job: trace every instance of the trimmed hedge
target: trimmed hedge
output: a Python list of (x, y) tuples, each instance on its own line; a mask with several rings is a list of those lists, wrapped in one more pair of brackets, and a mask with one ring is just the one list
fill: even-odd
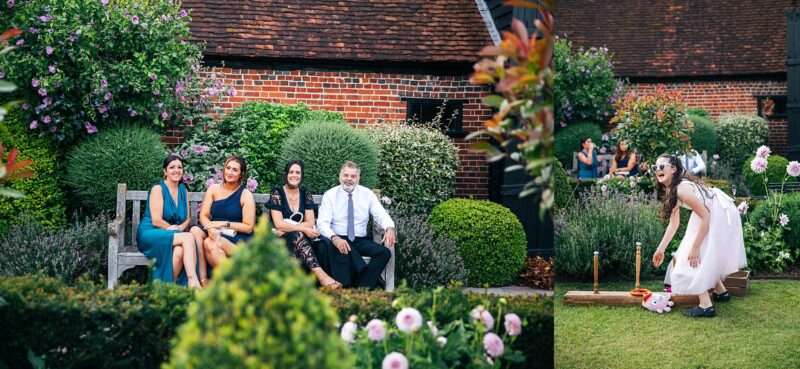
[(573, 154), (581, 150), (580, 145), (580, 140), (584, 137), (590, 137), (597, 147), (599, 146), (602, 136), (602, 132), (598, 124), (589, 122), (572, 123), (558, 131), (555, 135), (555, 156), (565, 167), (571, 169), (573, 162)]
[(512, 282), (519, 274), (524, 265), (527, 249), (526, 235), (520, 222), (510, 210), (498, 204), (483, 200), (451, 199), (435, 207), (430, 216), (429, 223), (436, 232), (447, 236), (455, 241), (467, 270), (468, 283), (473, 286), (480, 286), (487, 284), (494, 286), (501, 286)]
[(762, 118), (757, 116), (739, 115), (727, 115), (719, 118), (717, 126), (719, 140), (718, 143), (718, 149), (721, 160), (731, 166), (734, 173), (739, 172), (746, 159), (751, 156), (760, 145), (766, 144), (768, 136), (768, 123)]
[(58, 153), (48, 139), (33, 137), (26, 132), (26, 127), (20, 120), (20, 114), (16, 111), (6, 116), (0, 127), (0, 141), (9, 152), (13, 147), (19, 150), (18, 160), (32, 159), (33, 163), (30, 167), (34, 173), (33, 177), (10, 181), (9, 187), (22, 192), (26, 197), (19, 199), (14, 199), (0, 196), (0, 234), (4, 234), (11, 225), (20, 224), (23, 216), (30, 217), (48, 229), (56, 229), (66, 224), (65, 205), (65, 195), (59, 185), (62, 171), (58, 161)]
[(574, 193), (576, 186), (571, 183), (564, 167), (560, 161), (556, 161), (554, 165), (553, 187), (555, 191), (555, 207), (558, 209), (567, 207), (573, 202), (575, 197)]
[(305, 168), (304, 181), (304, 186), (313, 193), (322, 193), (339, 184), (339, 171), (343, 163), (349, 160), (358, 164), (361, 170), (360, 184), (370, 188), (376, 187), (378, 183), (377, 171), (379, 166), (378, 160), (379, 152), (377, 147), (364, 133), (344, 124), (332, 124), (320, 122), (310, 122), (294, 129), (283, 143), (279, 162), (284, 163), (290, 160), (303, 160)]
[(418, 215), (395, 215), (395, 221), (397, 229), (396, 261), (398, 278), (406, 281), (414, 288), (442, 286), (454, 281), (459, 282), (466, 282), (466, 273), (463, 260), (459, 254), (456, 243), (443, 235), (435, 233), (428, 224), (426, 216)]
[[(768, 164), (766, 174), (768, 183), (781, 183), (787, 174), (786, 169), (789, 162), (785, 157), (773, 154), (769, 156), (767, 160)], [(750, 157), (744, 164), (742, 170), (744, 175), (745, 183), (753, 196), (762, 196), (766, 195), (766, 190), (763, 182), (764, 178), (764, 174), (756, 174), (750, 167), (751, 162), (756, 157)], [(786, 183), (796, 182), (798, 180), (793, 177), (788, 177)]]
[(4, 362), (10, 367), (26, 367), (28, 350), (43, 358), (48, 368), (157, 368), (166, 360), (170, 348), (169, 339), (184, 320), (187, 307), (193, 295), (191, 291), (171, 284), (155, 283), (144, 285), (123, 285), (114, 290), (107, 290), (102, 286), (83, 281), (71, 287), (56, 279), (39, 276), (0, 278), (0, 325), (4, 333), (0, 336), (0, 368)]
[[(525, 355), (525, 361), (510, 367), (516, 369), (526, 369), (553, 368), (553, 328), (553, 302), (551, 298), (544, 298), (537, 296), (511, 296), (502, 298), (508, 302), (507, 311), (513, 311), (525, 322), (521, 333), (511, 346)], [(346, 321), (350, 315), (357, 315), (360, 321), (368, 321), (373, 318), (393, 322), (399, 309), (405, 306), (412, 306), (421, 311), (428, 311), (433, 305), (433, 292), (408, 290), (401, 288), (394, 293), (354, 290), (340, 290), (333, 293), (333, 304), (337, 311), (341, 321)], [(458, 288), (451, 287), (441, 290), (436, 301), (436, 320), (447, 322), (459, 319), (469, 320), (471, 309), (480, 304), (495, 305), (501, 299), (497, 296), (464, 293)]]
[(687, 113), (687, 119), (693, 123), (693, 130), (690, 135), (692, 148), (701, 153), (705, 150), (709, 157), (717, 153), (718, 139), (717, 129), (713, 122), (706, 117)]

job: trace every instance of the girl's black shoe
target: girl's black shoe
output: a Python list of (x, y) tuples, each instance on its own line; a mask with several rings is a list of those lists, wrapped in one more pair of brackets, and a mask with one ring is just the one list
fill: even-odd
[(690, 309), (683, 310), (683, 314), (690, 317), (713, 317), (716, 315), (715, 308), (712, 306), (707, 308), (703, 308), (699, 306), (697, 306)]
[(730, 301), (731, 297), (730, 293), (726, 289), (726, 291), (720, 294), (718, 294), (714, 292), (712, 292), (712, 300), (716, 302), (726, 302)]

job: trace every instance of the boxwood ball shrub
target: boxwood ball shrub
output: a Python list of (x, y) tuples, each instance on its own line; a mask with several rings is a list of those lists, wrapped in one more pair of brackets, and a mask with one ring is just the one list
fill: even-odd
[[(786, 183), (797, 182), (796, 178), (787, 176), (786, 170), (789, 160), (782, 156), (773, 154), (769, 156), (767, 160), (768, 164), (767, 169), (765, 173), (767, 178), (767, 183), (781, 183), (786, 176), (787, 178)], [(743, 175), (744, 173), (745, 183), (753, 196), (762, 196), (766, 194), (764, 184), (764, 174), (756, 174), (750, 167), (751, 162), (756, 157), (751, 157), (746, 161), (742, 167)]]
[(555, 154), (557, 159), (563, 164), (565, 168), (572, 168), (573, 162), (573, 154), (581, 150), (580, 141), (583, 137), (590, 137), (595, 144), (599, 146), (602, 136), (602, 131), (597, 123), (588, 122), (572, 123), (558, 131), (555, 135)]
[(380, 158), (378, 171), (381, 193), (391, 199), (393, 208), (416, 213), (427, 213), (437, 204), (454, 196), (456, 174), (458, 163), (457, 147), (438, 129), (424, 127), (400, 126), (386, 126), (368, 130), (368, 134), (379, 150)]
[(699, 153), (706, 151), (707, 155), (710, 157), (717, 152), (718, 140), (717, 128), (711, 120), (703, 116), (690, 114), (687, 113), (687, 118), (693, 123), (693, 130), (691, 134), (691, 147)]
[(162, 165), (166, 151), (159, 134), (146, 127), (124, 125), (105, 130), (85, 140), (70, 150), (67, 155), (66, 183), (70, 186), (85, 208), (96, 213), (115, 210), (116, 200), (117, 183), (125, 183), (130, 190), (148, 190), (163, 177)]
[(757, 116), (741, 115), (726, 115), (719, 118), (717, 125), (719, 141), (718, 146), (720, 160), (731, 166), (734, 172), (738, 172), (746, 161), (758, 147), (766, 143), (768, 136), (768, 123), (762, 118)]
[(148, 368), (157, 369), (167, 359), (170, 348), (169, 340), (185, 319), (187, 306), (193, 298), (193, 291), (172, 284), (154, 283), (143, 285), (122, 285), (113, 290), (107, 290), (104, 284), (95, 284), (81, 280), (75, 286), (69, 286), (60, 280), (39, 276), (0, 278), (0, 324), (4, 332), (0, 342), (0, 367), (19, 368), (28, 367), (28, 351), (44, 360), (47, 368)]
[(431, 213), (429, 222), (434, 230), (454, 240), (458, 246), (460, 254), (464, 261), (469, 285), (480, 286), (487, 284), (493, 286), (501, 286), (512, 282), (518, 275), (524, 264), (527, 251), (527, 242), (523, 227), (515, 215), (508, 209), (498, 204), (483, 200), (451, 199), (436, 206)]
[(553, 168), (554, 172), (553, 181), (553, 187), (555, 190), (555, 208), (563, 208), (568, 206), (573, 202), (574, 196), (574, 187), (569, 180), (569, 177), (560, 161), (556, 161)]
[(48, 136), (66, 145), (117, 123), (133, 119), (160, 128), (173, 124), (191, 121), (209, 110), (212, 98), (233, 93), (214, 78), (202, 78), (200, 74), (202, 53), (200, 45), (186, 41), (190, 38), (188, 13), (180, 8), (180, 3), (166, 0), (145, 1), (35, 0), (31, 1), (9, 1), (4, 4), (0, 24), (1, 30), (17, 27), (25, 32), (9, 41), (16, 50), (0, 57), (0, 69), (8, 80), (20, 86), (20, 92), (27, 103), (23, 104), (26, 126), (34, 133)]
[(569, 124), (573, 122), (589, 120), (601, 122), (606, 121), (613, 111), (613, 102), (621, 88), (621, 83), (616, 80), (614, 75), (611, 55), (606, 48), (594, 48), (574, 50), (570, 41), (563, 39), (558, 39), (555, 44), (554, 54), (555, 74), (554, 83), (556, 124)]
[(466, 282), (466, 271), (456, 243), (444, 235), (435, 233), (428, 224), (426, 216), (418, 215), (395, 215), (395, 220), (398, 238), (396, 248), (397, 268), (398, 278), (406, 281), (411, 288), (426, 288), (440, 286), (445, 286), (452, 282)]
[(336, 313), (331, 307), (329, 298), (316, 291), (312, 278), (304, 272), (287, 252), (284, 241), (268, 233), (267, 220), (262, 217), (257, 227), (255, 237), (247, 246), (238, 248), (234, 257), (217, 269), (210, 287), (200, 293), (196, 301), (189, 308), (187, 322), (175, 337), (170, 362), (162, 367), (171, 369), (204, 367), (213, 368), (303, 368), (351, 368), (353, 362), (345, 345), (338, 335)]
[(360, 184), (373, 189), (378, 183), (377, 171), (378, 167), (378, 148), (364, 133), (344, 124), (331, 124), (324, 122), (310, 122), (294, 129), (283, 143), (280, 158), (281, 163), (296, 159), (304, 160), (305, 170), (304, 185), (310, 192), (320, 194), (339, 184), (339, 171), (343, 163), (349, 160), (357, 163), (360, 168)]
[(55, 229), (62, 226), (66, 223), (65, 209), (65, 196), (59, 182), (62, 177), (63, 170), (59, 164), (57, 151), (47, 139), (36, 137), (28, 134), (19, 114), (15, 112), (6, 116), (0, 127), (0, 142), (6, 147), (6, 153), (13, 148), (19, 149), (18, 160), (32, 159), (33, 163), (30, 167), (34, 173), (32, 177), (13, 180), (8, 183), (9, 187), (22, 192), (26, 197), (15, 199), (0, 196), (0, 235), (4, 234), (10, 225), (22, 223), (21, 216), (25, 214), (48, 229)]

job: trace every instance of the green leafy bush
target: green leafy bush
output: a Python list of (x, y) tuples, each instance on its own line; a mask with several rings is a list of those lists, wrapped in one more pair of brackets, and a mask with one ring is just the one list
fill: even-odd
[(705, 150), (709, 157), (717, 152), (718, 140), (717, 128), (711, 120), (705, 117), (691, 114), (687, 114), (687, 118), (693, 123), (693, 130), (691, 134), (691, 147), (701, 154)]
[(698, 116), (703, 118), (710, 119), (710, 113), (706, 110), (701, 108), (693, 107), (692, 108), (688, 108), (686, 112), (688, 114), (686, 115)]
[(0, 237), (0, 276), (15, 276), (38, 273), (57, 278), (69, 283), (81, 275), (87, 274), (96, 279), (105, 268), (108, 239), (107, 228), (110, 218), (101, 216), (83, 221), (76, 221), (63, 229), (48, 230), (31, 217), (21, 216), (21, 224), (11, 227), (7, 234)]
[[(789, 163), (788, 159), (781, 156), (772, 154), (768, 157), (767, 161), (768, 165), (765, 173), (768, 183), (781, 183), (784, 179), (784, 177), (788, 177), (786, 183), (797, 182), (796, 178), (787, 176), (786, 168)], [(762, 196), (766, 195), (766, 191), (764, 181), (764, 174), (757, 174), (751, 169), (750, 164), (755, 157), (750, 157), (744, 164), (742, 169), (745, 179), (745, 183), (753, 196)]]
[(575, 197), (575, 186), (569, 181), (569, 177), (560, 161), (556, 161), (554, 166), (553, 187), (555, 190), (555, 207), (558, 209), (567, 207), (572, 203)]
[(468, 283), (473, 286), (488, 284), (494, 286), (506, 285), (515, 279), (524, 265), (527, 248), (526, 236), (520, 222), (510, 210), (498, 204), (480, 200), (458, 199), (451, 199), (436, 206), (431, 213), (429, 221), (434, 231), (447, 236), (456, 242), (467, 271)]
[(555, 153), (556, 157), (563, 165), (566, 168), (572, 169), (574, 153), (581, 150), (580, 144), (580, 140), (585, 137), (590, 137), (597, 146), (601, 142), (602, 132), (597, 124), (589, 122), (580, 122), (571, 124), (557, 132), (555, 136)]
[[(553, 299), (536, 296), (510, 296), (501, 298), (495, 296), (465, 293), (458, 287), (443, 288), (440, 292), (432, 290), (415, 290), (399, 289), (394, 293), (354, 290), (340, 290), (333, 293), (333, 304), (337, 311), (341, 321), (346, 321), (351, 315), (356, 315), (359, 321), (366, 322), (373, 318), (392, 322), (399, 309), (405, 306), (414, 306), (423, 312), (431, 311), (434, 304), (434, 294), (437, 293), (435, 315), (436, 322), (447, 322), (460, 319), (468, 321), (471, 309), (480, 303), (486, 306), (497, 306), (501, 299), (506, 301), (506, 309), (519, 315), (525, 323), (520, 336), (510, 345), (513, 349), (521, 351), (526, 360), (510, 367), (517, 369), (553, 368)], [(500, 319), (495, 315), (495, 320)]]
[(232, 93), (213, 78), (200, 78), (201, 47), (186, 40), (190, 37), (188, 18), (177, 2), (161, 0), (143, 2), (123, 1), (104, 2), (91, 0), (36, 0), (32, 1), (9, 1), (0, 20), (0, 30), (14, 26), (26, 31), (12, 41), (17, 47), (16, 51), (0, 56), (0, 67), (7, 79), (27, 88), (20, 90), (30, 105), (24, 105), (27, 126), (34, 132), (51, 136), (58, 141), (72, 141), (119, 122), (133, 120), (158, 127), (193, 120), (211, 108), (211, 98)]
[(752, 154), (759, 146), (767, 143), (768, 133), (768, 123), (762, 118), (757, 116), (739, 115), (727, 115), (719, 118), (717, 125), (719, 138), (718, 147), (720, 156), (720, 160), (730, 165), (733, 171), (737, 172), (743, 169), (742, 165)]
[(82, 281), (73, 287), (69, 287), (59, 280), (40, 276), (0, 278), (0, 324), (5, 332), (0, 340), (0, 366), (5, 362), (10, 367), (25, 366), (28, 350), (43, 358), (48, 368), (158, 368), (167, 357), (170, 347), (168, 338), (173, 336), (178, 326), (184, 321), (187, 307), (192, 298), (192, 291), (171, 284), (157, 283), (146, 285), (125, 285), (109, 291), (105, 286)]
[(360, 184), (367, 187), (374, 188), (378, 183), (377, 171), (379, 167), (378, 156), (379, 151), (375, 144), (362, 132), (344, 124), (330, 124), (323, 122), (310, 122), (294, 129), (284, 142), (281, 151), (280, 162), (284, 163), (290, 160), (300, 159), (304, 161), (305, 169), (304, 186), (313, 193), (322, 193), (339, 184), (339, 171), (343, 163), (348, 160), (357, 163), (361, 169)]
[(440, 130), (426, 127), (396, 126), (387, 125), (367, 131), (372, 142), (379, 148), (380, 160), (378, 171), (381, 193), (392, 200), (392, 207), (401, 211), (421, 214), (427, 213), (437, 204), (454, 196), (456, 173), (458, 166), (457, 147)]
[(571, 42), (564, 39), (558, 39), (555, 44), (554, 55), (555, 76), (554, 81), (556, 124), (568, 124), (579, 121), (587, 121), (606, 122), (613, 111), (613, 103), (623, 84), (615, 79), (611, 60), (611, 56), (606, 48), (591, 48), (587, 50), (573, 50)]
[(619, 139), (624, 139), (642, 155), (644, 161), (654, 162), (660, 154), (684, 152), (688, 150), (692, 127), (686, 115), (686, 106), (677, 94), (666, 92), (660, 88), (653, 94), (640, 97), (633, 94), (626, 95), (624, 99), (618, 100), (616, 115), (612, 118), (611, 123), (616, 124), (615, 130)]
[(772, 225), (762, 229), (752, 224), (748, 223), (743, 226), (745, 248), (748, 262), (748, 268), (755, 272), (770, 273), (782, 273), (788, 270), (789, 266), (793, 264), (797, 257), (797, 250), (790, 247), (784, 239), (786, 233), (783, 228), (778, 225)]
[(18, 113), (14, 112), (8, 115), (0, 128), (0, 142), (7, 147), (17, 148), (20, 154), (18, 160), (32, 159), (33, 163), (30, 167), (34, 173), (33, 177), (13, 180), (8, 184), (10, 188), (17, 190), (25, 195), (25, 198), (15, 199), (0, 196), (0, 235), (4, 234), (10, 225), (21, 223), (21, 214), (26, 214), (48, 229), (55, 229), (62, 226), (66, 223), (65, 210), (65, 196), (59, 185), (61, 172), (56, 151), (46, 139), (32, 137), (28, 135)]
[(181, 327), (175, 339), (170, 362), (163, 367), (169, 369), (202, 367), (227, 368), (352, 368), (352, 359), (336, 331), (336, 316), (327, 297), (321, 295), (315, 289), (311, 277), (305, 274), (287, 252), (283, 241), (268, 232), (266, 218), (261, 218), (254, 238), (246, 247), (238, 248), (236, 256), (216, 270), (212, 285), (200, 294), (196, 302), (190, 306), (187, 323)]
[(84, 207), (95, 213), (114, 210), (116, 202), (116, 188), (118, 183), (126, 183), (130, 190), (147, 190), (163, 176), (162, 163), (166, 154), (166, 150), (158, 134), (147, 128), (134, 126), (121, 126), (105, 130), (73, 147), (67, 154), (67, 169), (65, 182), (71, 186)]
[(556, 275), (560, 278), (571, 278), (583, 280), (591, 279), (593, 251), (600, 251), (600, 273), (604, 276), (616, 276), (629, 278), (635, 274), (635, 242), (642, 242), (642, 275), (649, 275), (652, 271), (652, 267), (647, 258), (654, 252), (664, 231), (664, 226), (658, 216), (659, 203), (643, 193), (625, 195), (610, 191), (604, 193), (596, 187), (583, 193), (579, 206), (570, 207), (557, 212), (554, 220), (555, 242), (558, 247), (558, 259), (556, 263)]
[(730, 181), (722, 179), (718, 179), (704, 178), (703, 181), (707, 185), (718, 188), (730, 196), (733, 196), (732, 185)]
[(418, 215), (395, 216), (398, 239), (396, 247), (398, 278), (406, 281), (412, 288), (432, 287), (446, 285), (452, 281), (463, 282), (467, 279), (463, 260), (459, 254), (457, 246), (455, 242), (443, 235), (436, 235), (428, 224), (425, 216)]
[[(789, 220), (788, 227), (785, 228), (784, 239), (789, 246), (794, 250), (800, 252), (800, 193), (789, 193), (784, 195), (780, 202), (778, 213), (787, 215)], [(771, 213), (771, 209), (778, 206), (777, 199), (774, 198), (769, 201), (764, 201), (753, 207), (748, 217), (747, 223), (754, 225), (759, 230), (764, 230), (771, 226), (773, 221)]]

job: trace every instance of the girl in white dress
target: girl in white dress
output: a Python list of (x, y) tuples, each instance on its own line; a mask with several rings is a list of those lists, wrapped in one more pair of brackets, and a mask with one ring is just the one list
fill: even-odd
[[(727, 194), (716, 188), (708, 188), (686, 173), (681, 162), (675, 155), (661, 155), (656, 162), (655, 169), (658, 190), (663, 200), (662, 217), (669, 220), (669, 224), (659, 245), (652, 258), (653, 263), (657, 268), (663, 262), (665, 250), (674, 236), (680, 224), (680, 206), (693, 210), (685, 234), (673, 259), (674, 265), (667, 273), (674, 294), (699, 296), (699, 306), (686, 310), (683, 314), (693, 317), (712, 317), (716, 315), (712, 302), (712, 297), (719, 302), (729, 301), (730, 296), (722, 282), (726, 276), (747, 265), (740, 217), (733, 200)], [(708, 290), (713, 288), (714, 292), (710, 297)]]

